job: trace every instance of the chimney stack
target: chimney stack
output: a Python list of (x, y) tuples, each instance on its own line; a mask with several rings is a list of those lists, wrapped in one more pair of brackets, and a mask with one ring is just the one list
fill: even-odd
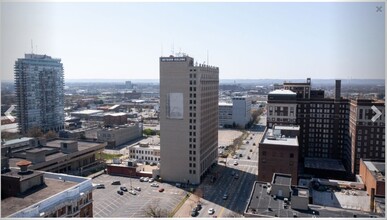
[(28, 171), (28, 166), (32, 164), (31, 161), (25, 160), (23, 160), (16, 163), (16, 164), (20, 169), (19, 175), (20, 174), (26, 174), (30, 171)]

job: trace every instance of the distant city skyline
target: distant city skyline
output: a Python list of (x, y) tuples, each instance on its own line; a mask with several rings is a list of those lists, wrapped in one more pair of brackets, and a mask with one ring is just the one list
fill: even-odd
[(14, 73), (13, 67), (16, 60), (31, 52), (31, 39), (35, 53), (44, 54), (61, 59), (64, 67), (65, 80), (78, 79), (133, 79), (159, 79), (159, 56), (169, 56), (172, 51), (186, 53), (200, 63), (205, 62), (220, 68), (219, 79), (303, 79), (309, 77), (313, 79), (385, 79), (385, 11), (377, 12), (376, 6), (385, 6), (385, 2), (365, 3), (337, 3), (333, 2), (315, 3), (267, 3), (263, 2), (247, 3), (55, 3), (7, 3), (1, 3), (1, 39), (2, 49), (1, 81), (12, 81)]

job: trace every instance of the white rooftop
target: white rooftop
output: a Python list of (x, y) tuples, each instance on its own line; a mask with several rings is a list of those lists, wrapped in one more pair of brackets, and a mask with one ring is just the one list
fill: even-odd
[(35, 138), (25, 137), (21, 137), (23, 138), (14, 139), (6, 141), (5, 142), (3, 145), (5, 146), (8, 145), (19, 143), (28, 141), (32, 139), (33, 139)]
[(220, 106), (233, 106), (233, 104), (232, 103), (220, 102), (217, 104)]
[[(295, 146), (299, 146), (298, 140), (297, 137), (281, 137), (281, 136), (276, 134), (280, 130), (276, 129), (273, 131), (273, 129), (268, 129), (266, 133), (265, 132), (265, 137), (263, 138), (261, 143), (267, 144), (280, 145), (286, 145)], [(271, 138), (268, 137), (273, 137), (273, 139)], [(274, 136), (271, 135), (274, 134)]]
[(268, 93), (271, 94), (276, 94), (291, 95), (296, 95), (296, 93), (291, 91), (292, 90), (277, 89), (279, 90), (275, 90)]
[(85, 110), (73, 112), (70, 114), (89, 114), (89, 115), (98, 113), (102, 113), (104, 111), (102, 110), (96, 110), (88, 109), (86, 110)]

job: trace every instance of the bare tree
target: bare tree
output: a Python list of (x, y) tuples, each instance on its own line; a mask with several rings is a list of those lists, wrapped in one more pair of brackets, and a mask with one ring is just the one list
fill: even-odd
[(155, 204), (150, 204), (143, 209), (144, 212), (146, 217), (150, 217), (163, 218), (168, 217), (169, 213), (166, 209), (160, 208), (158, 200)]
[(53, 139), (58, 137), (57, 133), (55, 133), (55, 132), (51, 130), (47, 132), (44, 136), (47, 140)]
[(33, 137), (35, 138), (39, 137), (42, 137), (43, 135), (42, 130), (41, 132), (40, 128), (36, 127), (32, 128), (30, 128), (27, 133), (28, 138), (29, 137)]

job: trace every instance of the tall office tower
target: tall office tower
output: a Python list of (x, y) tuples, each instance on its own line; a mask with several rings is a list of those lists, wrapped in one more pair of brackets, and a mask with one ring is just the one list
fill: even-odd
[(15, 74), (15, 88), (17, 96), (17, 117), (19, 128), (21, 133), (26, 133), (33, 128), (38, 128), (45, 132), (49, 130), (58, 131), (64, 129), (64, 81), (63, 66), (60, 59), (54, 59), (47, 55), (25, 54), (25, 58), (21, 58), (16, 61), (14, 66)]
[[(348, 163), (350, 163), (352, 174), (359, 174), (360, 158), (374, 160), (385, 160), (385, 105), (384, 101), (378, 100), (373, 100), (357, 99), (350, 101), (350, 113), (349, 136), (351, 144), (350, 144), (346, 154)], [(374, 106), (383, 114), (373, 122), (372, 119), (375, 115), (372, 106)]]
[(160, 175), (162, 179), (168, 181), (195, 184), (199, 184), (203, 176), (208, 170), (212, 164), (216, 163), (217, 159), (218, 131), (218, 101), (219, 79), (219, 68), (206, 65), (194, 65), (194, 59), (187, 56), (175, 57), (160, 57), (160, 130), (161, 134), (160, 171)]

